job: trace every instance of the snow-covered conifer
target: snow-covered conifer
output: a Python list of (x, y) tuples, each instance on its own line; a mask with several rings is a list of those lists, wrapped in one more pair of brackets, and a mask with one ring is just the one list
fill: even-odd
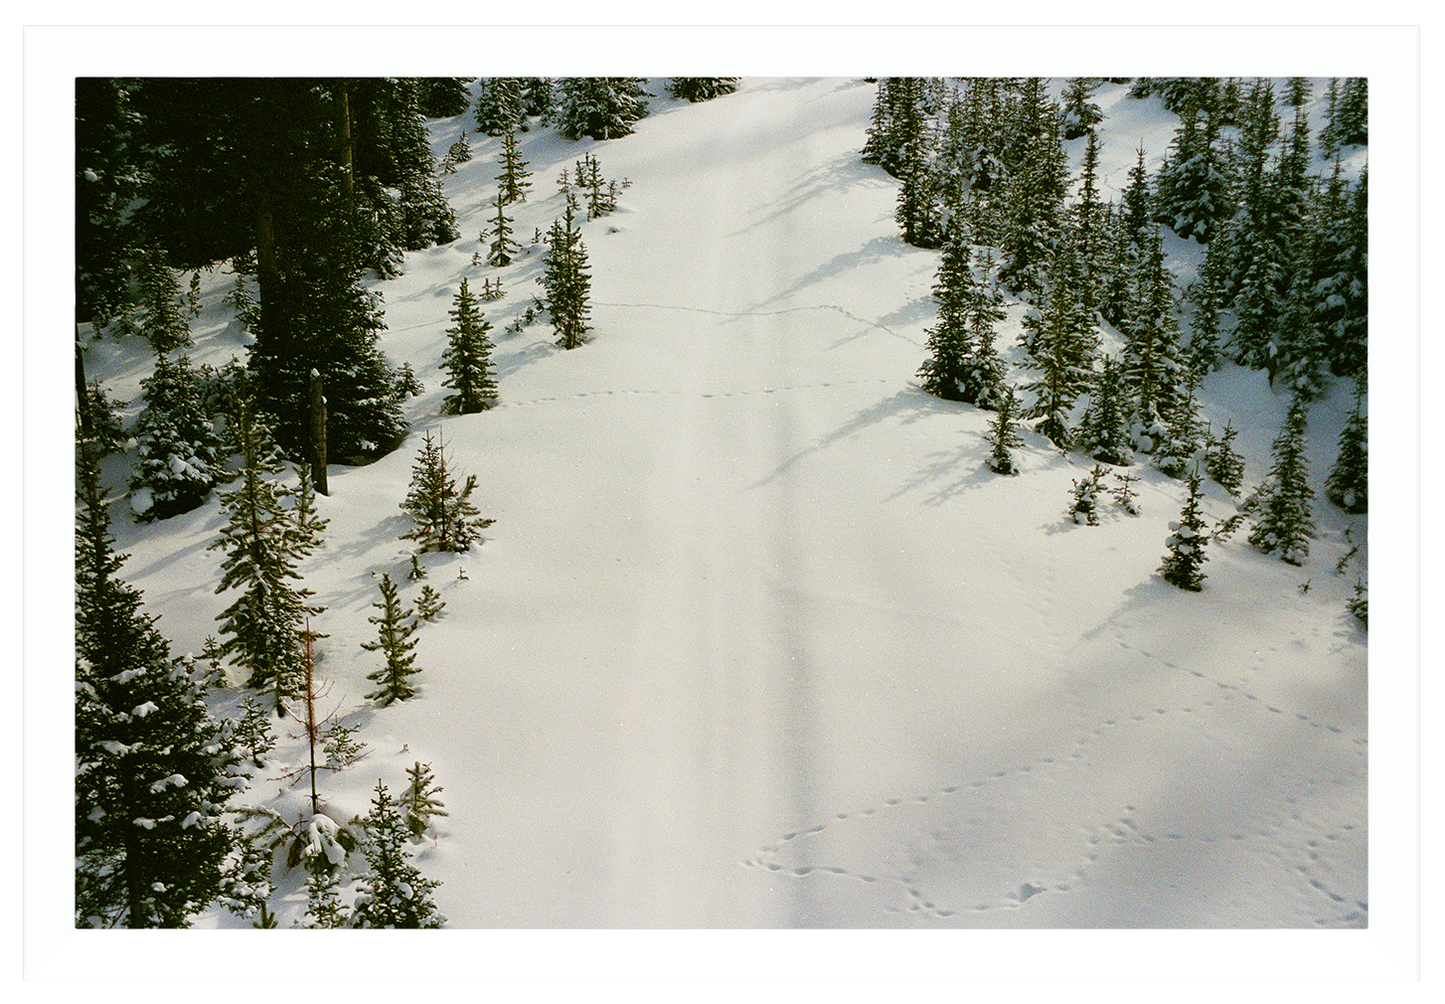
[(369, 622), (378, 626), (378, 640), (374, 642), (363, 642), (361, 647), (368, 651), (382, 651), (386, 660), (385, 665), (366, 677), (378, 684), (378, 689), (366, 695), (366, 699), (375, 700), (384, 705), (414, 697), (415, 691), (408, 678), (420, 671), (415, 665), (415, 640), (411, 637), (416, 629), (413, 609), (402, 609), (396, 584), (384, 573), (380, 586), (383, 600), (372, 605), (380, 611), (380, 616), (367, 618)]
[(1338, 442), (1338, 456), (1326, 483), (1326, 497), (1348, 513), (1363, 513), (1368, 511), (1368, 433), (1367, 422), (1362, 410), (1363, 388), (1359, 386), (1356, 393), (1355, 407), (1342, 430)]
[(1205, 470), (1209, 477), (1233, 496), (1238, 496), (1242, 488), (1245, 465), (1243, 457), (1233, 448), (1233, 441), (1238, 431), (1232, 426), (1232, 422), (1227, 420), (1218, 440), (1210, 434), (1206, 443)]
[(358, 881), (358, 891), (350, 918), (350, 927), (357, 928), (432, 929), (442, 927), (447, 920), (437, 910), (432, 898), (438, 883), (422, 875), (412, 862), (406, 846), (408, 831), (399, 811), (382, 782), (378, 781), (369, 811), (363, 822), (366, 838), (363, 850), (368, 866), (367, 871)]
[(477, 300), (468, 287), (468, 280), (464, 276), (450, 313), (455, 325), (447, 329), (448, 347), (442, 358), (442, 365), (449, 375), (442, 385), (455, 391), (444, 399), (443, 412), (450, 414), (470, 414), (489, 409), (496, 404), (498, 392), (491, 364), (492, 344), (488, 336), (491, 326), (482, 313)]
[(437, 785), (430, 765), (416, 761), (413, 767), (407, 769), (408, 784), (398, 803), (408, 830), (415, 838), (423, 837), (434, 816), (447, 816), (443, 802), (437, 797), (443, 789)]
[(992, 446), (987, 462), (990, 469), (1001, 475), (1015, 475), (1020, 473), (1011, 451), (1023, 445), (1015, 426), (1018, 414), (1018, 403), (1012, 388), (1005, 387), (999, 398), (999, 403), (988, 433), (984, 437)]
[(1208, 538), (1204, 531), (1204, 521), (1200, 512), (1201, 492), (1201, 480), (1197, 467), (1187, 478), (1189, 493), (1179, 519), (1170, 523), (1171, 534), (1166, 538), (1167, 553), (1159, 570), (1164, 580), (1184, 590), (1200, 592), (1205, 576), (1200, 569), (1207, 558), (1204, 551)]
[(493, 523), (491, 519), (482, 518), (470, 499), (478, 481), (475, 475), (468, 476), (461, 491), (457, 489), (455, 479), (448, 471), (444, 452), (440, 440), (434, 442), (429, 430), (414, 465), (410, 490), (401, 508), (416, 522), (416, 528), (401, 536), (418, 542), (422, 552), (431, 550), (462, 552), (469, 549), (473, 540), (480, 540), (480, 531)]
[(1307, 412), (1305, 402), (1296, 397), (1292, 402), (1285, 422), (1272, 447), (1273, 464), (1258, 494), (1260, 512), (1249, 538), (1250, 544), (1262, 552), (1278, 554), (1287, 563), (1301, 565), (1308, 559), (1310, 538), (1315, 534), (1311, 505), (1314, 495), (1309, 483), (1308, 457), (1306, 451)]
[(165, 518), (189, 511), (203, 503), (220, 477), (219, 439), (203, 406), (201, 380), (185, 355), (176, 360), (158, 356), (154, 373), (142, 382), (146, 405), (135, 426), (138, 461), (130, 482), (132, 507), (141, 521)]

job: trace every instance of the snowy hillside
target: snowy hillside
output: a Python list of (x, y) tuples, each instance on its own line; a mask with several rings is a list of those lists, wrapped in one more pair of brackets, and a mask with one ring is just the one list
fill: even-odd
[[(998, 478), (986, 468), (988, 413), (926, 395), (918, 385), (939, 255), (903, 244), (894, 217), (899, 182), (859, 160), (876, 88), (858, 79), (747, 79), (737, 93), (695, 105), (659, 97), (632, 137), (574, 144), (543, 127), (520, 137), (535, 188), (513, 212), (526, 255), (502, 270), (472, 264), (494, 191), (499, 141), (471, 135), (473, 158), (441, 182), (464, 235), (457, 242), (408, 255), (402, 276), (383, 282), (386, 356), (413, 366), (426, 391), (406, 404), (413, 432), (401, 448), (366, 467), (331, 466), (324, 545), (302, 568), (319, 605), (325, 702), (370, 748), (357, 764), (320, 782), (327, 813), (342, 821), (363, 813), (377, 779), (398, 790), (414, 762), (431, 764), (448, 814), (414, 851), (451, 928), (747, 927), (1364, 927), (1370, 918), (1366, 865), (1366, 635), (1345, 608), (1356, 578), (1335, 568), (1367, 526), (1322, 500), (1354, 387), (1340, 380), (1311, 408), (1309, 449), (1318, 533), (1302, 569), (1251, 549), (1241, 533), (1210, 548), (1203, 593), (1180, 592), (1155, 574), (1187, 488), (1141, 462), (1137, 517), (1107, 504), (1098, 527), (1068, 519), (1071, 485), (1094, 465), (1025, 430), (1019, 478)], [(362, 650), (383, 572), (415, 600), (402, 502), (423, 432), (438, 429), (457, 471), (477, 474), (487, 540), (469, 553), (420, 558), (447, 609), (417, 635), (418, 697), (384, 708), (364, 700), (379, 655)], [(230, 597), (216, 594), (221, 506), (215, 498), (190, 513), (145, 525), (113, 506), (123, 570), (178, 651), (198, 652)], [(562, 212), (554, 179), (587, 151), (625, 187), (618, 211), (582, 225), (593, 273), (591, 343), (563, 352), (545, 322), (504, 333), (539, 293), (542, 249), (528, 240)], [(482, 305), (492, 325), (501, 404), (484, 414), (439, 418), (448, 310), (462, 280), (504, 284), (505, 297)], [(1200, 388), (1204, 418), (1239, 429), (1249, 485), (1263, 478), (1288, 402), (1259, 372), (1227, 365)], [(1163, 155), (1177, 120), (1157, 102), (1102, 88), (1104, 197), (1117, 197), (1141, 139), (1152, 161)], [(233, 278), (220, 268), (203, 277), (192, 359), (214, 365), (243, 354), (248, 337), (223, 299)], [(135, 336), (93, 343), (84, 364), (135, 416), (152, 355)], [(295, 816), (306, 799), (264, 769), (244, 798)], [(305, 908), (305, 879), (278, 871), (279, 926), (292, 926)], [(1021, 383), (1023, 304), (1011, 303), (997, 342)], [(1182, 284), (1203, 257), (1194, 241), (1172, 240), (1170, 266)], [(473, 123), (464, 115), (430, 124), (438, 158)], [(299, 728), (284, 722), (277, 764), (302, 763)], [(1209, 525), (1235, 513), (1236, 500), (1206, 484)], [(134, 455), (119, 455), (105, 469), (118, 494)], [(199, 926), (249, 926), (216, 909)], [(1076, 171), (1083, 141), (1066, 146)]]

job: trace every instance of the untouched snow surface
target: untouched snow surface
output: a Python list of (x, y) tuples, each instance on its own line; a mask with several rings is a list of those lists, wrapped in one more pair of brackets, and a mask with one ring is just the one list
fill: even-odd
[[(1334, 575), (1350, 520), (1321, 500), (1309, 567), (1295, 569), (1234, 539), (1210, 546), (1203, 594), (1181, 593), (1155, 576), (1185, 486), (1138, 464), (1141, 516), (1106, 507), (1097, 528), (1067, 520), (1070, 484), (1093, 467), (1026, 432), (1021, 477), (997, 478), (984, 468), (986, 415), (918, 390), (937, 254), (904, 246), (892, 221), (898, 183), (858, 160), (876, 89), (858, 80), (747, 79), (738, 94), (694, 106), (659, 98), (633, 137), (574, 145), (536, 128), (521, 139), (535, 187), (513, 212), (522, 242), (561, 213), (554, 178), (591, 148), (608, 178), (630, 178), (618, 212), (583, 225), (594, 277), (592, 342), (565, 353), (542, 323), (503, 335), (536, 293), (540, 247), (503, 271), (469, 266), (490, 213), (499, 141), (474, 137), (468, 116), (432, 124), (439, 155), (467, 128), (475, 158), (443, 181), (464, 238), (408, 257), (405, 276), (385, 283), (388, 356), (412, 363), (428, 391), (408, 404), (415, 431), (403, 448), (365, 468), (332, 467), (325, 548), (304, 567), (322, 615), (325, 708), (361, 728), (369, 755), (320, 787), (336, 819), (363, 813), (378, 777), (398, 792), (412, 762), (432, 764), (448, 814), (416, 854), (452, 927), (1358, 927), (1366, 925), (1366, 639), (1344, 607), (1356, 574)], [(478, 474), (482, 513), (497, 520), (480, 549), (421, 559), (447, 610), (419, 633), (417, 698), (383, 709), (363, 701), (378, 656), (361, 650), (383, 571), (414, 601), (401, 503), (422, 430), (440, 428), (456, 470)], [(125, 571), (178, 649), (197, 651), (229, 597), (216, 595), (218, 502), (148, 527), (116, 511)], [(506, 298), (484, 305), (497, 343), (501, 406), (483, 415), (438, 419), (447, 313), (461, 277), (505, 279)], [(1207, 418), (1239, 427), (1251, 485), (1263, 477), (1286, 402), (1256, 373), (1226, 367), (1201, 391)], [(1108, 177), (1123, 177), (1145, 128), (1161, 155), (1174, 120), (1157, 105), (1108, 96), (1128, 127), (1106, 145)], [(231, 279), (219, 269), (208, 279), (194, 357), (213, 362), (242, 351), (244, 338), (221, 301)], [(120, 398), (138, 398), (146, 349), (99, 342), (86, 364)], [(1312, 474), (1321, 487), (1352, 395), (1341, 385), (1312, 409)], [(297, 813), (303, 798), (264, 770), (247, 796)], [(282, 927), (304, 910), (304, 883), (283, 877)], [(1021, 307), (1014, 305), (998, 339), (1016, 365)], [(1204, 507), (1213, 521), (1234, 513), (1234, 502), (1213, 487)], [(284, 764), (304, 759), (290, 723), (277, 753)], [(1198, 247), (1178, 241), (1182, 271)], [(204, 926), (237, 926), (214, 912)]]

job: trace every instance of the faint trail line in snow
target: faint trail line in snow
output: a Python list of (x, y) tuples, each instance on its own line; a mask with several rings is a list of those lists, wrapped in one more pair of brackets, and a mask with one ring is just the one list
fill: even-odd
[(734, 317), (769, 317), (809, 311), (832, 310), (861, 324), (877, 328), (894, 337), (920, 348), (925, 347), (921, 343), (876, 321), (860, 317), (837, 305), (828, 304), (803, 306), (770, 311), (726, 311), (680, 305), (641, 303), (594, 302), (594, 306), (672, 310), (700, 313), (717, 316)]

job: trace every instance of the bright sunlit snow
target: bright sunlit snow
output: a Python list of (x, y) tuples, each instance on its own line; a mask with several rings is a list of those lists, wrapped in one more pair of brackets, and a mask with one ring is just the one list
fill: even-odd
[[(491, 211), (500, 141), (477, 136), (469, 114), (430, 124), (438, 157), (467, 129), (474, 158), (441, 180), (463, 234), (454, 244), (408, 254), (402, 277), (376, 284), (386, 303), (385, 353), (413, 366), (427, 391), (407, 404), (413, 432), (403, 447), (368, 467), (331, 466), (323, 548), (302, 567), (321, 614), (322, 709), (359, 728), (366, 756), (318, 782), (326, 813), (342, 822), (364, 813), (378, 778), (397, 794), (414, 762), (431, 764), (446, 811), (435, 838), (410, 845), (451, 927), (1358, 927), (1366, 925), (1366, 636), (1344, 607), (1356, 579), (1333, 570), (1366, 527), (1321, 497), (1354, 388), (1341, 381), (1310, 410), (1310, 458), (1318, 533), (1303, 569), (1252, 550), (1241, 533), (1209, 547), (1204, 592), (1183, 593), (1155, 575), (1187, 488), (1138, 462), (1138, 517), (1102, 501), (1100, 526), (1076, 525), (1068, 515), (1071, 484), (1094, 466), (1024, 429), (1020, 477), (997, 477), (985, 467), (987, 413), (925, 395), (917, 386), (939, 255), (903, 244), (894, 217), (899, 182), (859, 160), (876, 88), (860, 80), (744, 78), (738, 93), (695, 105), (658, 97), (632, 137), (570, 144), (545, 127), (520, 135), (534, 188), (512, 211), (524, 255), (504, 270), (470, 265)], [(382, 709), (364, 700), (380, 655), (362, 650), (384, 572), (415, 602), (403, 501), (423, 431), (439, 430), (456, 471), (478, 475), (476, 503), (495, 523), (471, 554), (420, 556), (446, 611), (417, 634), (418, 696)], [(144, 526), (114, 507), (122, 569), (178, 652), (198, 652), (232, 596), (218, 594), (220, 505), (214, 497), (196, 511)], [(554, 179), (590, 149), (608, 178), (629, 179), (617, 212), (582, 225), (593, 275), (591, 343), (563, 352), (545, 322), (503, 333), (532, 303), (544, 248), (529, 241), (562, 211)], [(480, 415), (440, 419), (447, 312), (462, 280), (504, 282), (505, 297), (487, 303), (501, 404)], [(1229, 365), (1203, 382), (1202, 417), (1237, 427), (1249, 486), (1261, 480), (1289, 401), (1258, 372)], [(1152, 168), (1178, 121), (1157, 102), (1103, 86), (1103, 195), (1117, 198), (1142, 138)], [(233, 277), (222, 267), (203, 277), (192, 360), (219, 365), (250, 342), (223, 301)], [(151, 353), (144, 339), (107, 337), (87, 350), (86, 371), (137, 414)], [(276, 760), (240, 798), (297, 818), (309, 792), (276, 776), (306, 761), (298, 724), (282, 722)], [(1023, 304), (1011, 303), (997, 340), (1021, 382)], [(280, 873), (279, 926), (288, 927), (305, 911), (304, 876)], [(1170, 240), (1171, 267), (1182, 285), (1203, 259), (1193, 240)], [(1233, 498), (1207, 484), (1208, 526), (1236, 512)], [(134, 454), (107, 461), (107, 483), (122, 487)], [(214, 909), (199, 926), (243, 924)], [(334, 855), (330, 832), (309, 834)]]

